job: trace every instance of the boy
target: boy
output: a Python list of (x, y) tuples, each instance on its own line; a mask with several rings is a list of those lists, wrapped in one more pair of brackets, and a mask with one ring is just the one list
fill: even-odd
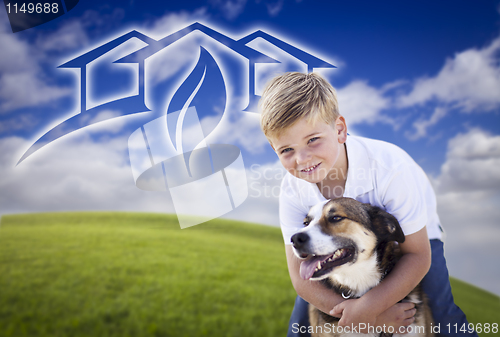
[[(280, 197), (280, 222), (284, 238), (288, 267), (292, 283), (298, 295), (290, 323), (288, 336), (308, 335), (307, 301), (326, 313), (341, 318), (338, 326), (357, 326), (361, 323), (372, 326), (394, 326), (396, 331), (411, 324), (416, 310), (412, 303), (398, 303), (423, 279), (422, 285), (429, 298), (435, 321), (434, 326), (439, 326), (441, 334), (458, 335), (449, 326), (468, 324), (462, 311), (454, 304), (443, 252), (441, 237), (442, 233), (436, 209), (435, 195), (423, 170), (400, 148), (384, 142), (347, 135), (347, 128), (344, 118), (339, 114), (335, 89), (318, 74), (288, 73), (275, 78), (268, 83), (260, 101), (262, 129), (288, 173), (282, 181)], [(293, 254), (290, 237), (304, 226), (302, 222), (311, 206), (321, 201), (341, 197), (348, 197), (383, 208), (397, 218), (405, 234), (406, 241), (400, 245), (403, 256), (394, 269), (380, 284), (358, 299), (344, 299), (318, 282), (304, 280), (299, 276), (300, 260)]]

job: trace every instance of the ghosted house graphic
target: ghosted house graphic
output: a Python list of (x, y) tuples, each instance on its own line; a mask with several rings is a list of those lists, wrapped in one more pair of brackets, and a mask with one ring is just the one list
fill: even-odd
[[(256, 39), (263, 40), (285, 53), (305, 64), (309, 72), (316, 68), (333, 68), (334, 66), (260, 30), (237, 40), (231, 38), (199, 23), (195, 23), (159, 40), (133, 30), (63, 64), (58, 67), (79, 70), (80, 90), (80, 102), (77, 113), (56, 126), (42, 136), (24, 153), (18, 164), (39, 149), (57, 139), (82, 128), (117, 117), (148, 112), (140, 121), (142, 126), (131, 133), (128, 142), (130, 164), (136, 185), (140, 189), (151, 191), (169, 191), (181, 228), (192, 226), (226, 214), (243, 203), (248, 196), (246, 173), (241, 150), (232, 144), (215, 144), (207, 141), (207, 137), (219, 123), (226, 110), (256, 112), (257, 103), (260, 98), (256, 93), (256, 65), (266, 63), (271, 64), (281, 62), (249, 46)], [(200, 53), (197, 63), (186, 78), (184, 71), (192, 58), (193, 48), (199, 48)], [(183, 67), (169, 58), (178, 52), (189, 41), (189, 53), (181, 55)], [(244, 109), (240, 108), (246, 101), (231, 100), (234, 94), (248, 97), (248, 106)], [(206, 43), (216, 51), (219, 64), (212, 56), (208, 50), (203, 47)], [(124, 82), (123, 74), (113, 64), (121, 64), (127, 69)], [(188, 36), (195, 39), (185, 39), (172, 49), (168, 47)], [(113, 94), (107, 93), (99, 97), (99, 91), (109, 91)], [(185, 79), (180, 86), (173, 81)], [(232, 64), (233, 58), (237, 58), (236, 67)], [(227, 88), (232, 90), (228, 101)], [(224, 58), (227, 51), (231, 59)], [(93, 98), (92, 92), (98, 93)], [(165, 69), (169, 75), (164, 76)]]
[[(197, 31), (235, 52), (248, 61), (248, 105), (243, 111), (256, 112), (256, 104), (260, 98), (255, 92), (255, 65), (259, 63), (280, 63), (280, 61), (270, 57), (248, 46), (248, 44), (258, 38), (263, 39), (307, 65), (308, 73), (315, 68), (334, 68), (335, 66), (289, 44), (277, 38), (259, 30), (240, 39), (235, 40), (200, 23), (194, 23), (182, 29), (159, 40), (154, 39), (134, 30), (102, 45), (59, 66), (59, 68), (67, 68), (80, 69), (80, 112), (51, 129), (37, 140), (22, 156), (18, 164), (42, 147), (63, 136), (82, 128), (105, 120), (122, 116), (151, 111), (145, 103), (145, 87), (146, 79), (145, 62), (149, 58), (191, 33)], [(138, 90), (137, 94), (117, 99), (89, 108), (87, 102), (88, 72), (89, 64), (97, 60), (113, 50), (134, 38), (147, 45), (132, 53), (113, 62), (113, 63), (132, 64), (137, 64), (137, 82)], [(102, 116), (102, 112), (108, 110), (119, 111), (119, 116), (113, 115)], [(100, 118), (94, 118), (101, 114)]]

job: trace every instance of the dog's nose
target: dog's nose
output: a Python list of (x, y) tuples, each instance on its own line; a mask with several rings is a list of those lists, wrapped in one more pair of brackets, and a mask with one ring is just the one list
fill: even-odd
[(294, 234), (291, 238), (294, 248), (299, 249), (304, 247), (304, 245), (306, 245), (310, 238), (308, 234), (304, 233), (296, 233), (298, 234)]

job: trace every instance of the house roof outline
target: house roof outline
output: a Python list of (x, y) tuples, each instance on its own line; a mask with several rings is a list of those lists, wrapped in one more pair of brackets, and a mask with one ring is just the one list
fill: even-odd
[(195, 31), (199, 31), (210, 37), (246, 58), (254, 62), (258, 61), (262, 63), (280, 63), (279, 61), (272, 58), (249, 47), (242, 43), (212, 29), (198, 22), (196, 22), (188, 26), (159, 40), (154, 44), (147, 46), (124, 57), (116, 61), (116, 63), (135, 63), (139, 60), (146, 59), (175, 42)]
[(261, 30), (258, 30), (246, 36), (237, 41), (246, 45), (247, 44), (260, 37), (270, 43), (301, 61), (308, 65), (308, 72), (312, 72), (314, 68), (335, 68), (337, 67), (308, 53), (296, 47), (273, 36)]
[(154, 45), (158, 41), (144, 34), (139, 32), (136, 30), (132, 30), (132, 31), (121, 36), (79, 56), (57, 67), (60, 68), (81, 68), (91, 62), (107, 53), (117, 47), (121, 45), (127, 41), (132, 38), (137, 38), (149, 45)]

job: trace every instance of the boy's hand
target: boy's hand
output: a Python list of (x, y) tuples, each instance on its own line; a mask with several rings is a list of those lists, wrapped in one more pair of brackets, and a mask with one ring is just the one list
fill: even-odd
[(359, 326), (361, 322), (367, 325), (375, 326), (377, 316), (373, 314), (374, 310), (368, 305), (360, 299), (353, 299), (347, 300), (335, 306), (331, 312), (330, 310), (330, 315), (340, 317), (340, 321), (338, 323), (339, 326)]
[(410, 302), (403, 302), (401, 303), (397, 303), (378, 316), (376, 324), (378, 326), (390, 326), (394, 327), (394, 331), (402, 331), (411, 324), (415, 321), (414, 315), (416, 314), (415, 304)]
[[(345, 302), (358, 301), (356, 300), (347, 300), (334, 307), (333, 311), (330, 311), (330, 315), (340, 318), (339, 326), (351, 326), (352, 323), (355, 326), (359, 326), (359, 323), (369, 324), (376, 327), (380, 326), (380, 327), (384, 326), (388, 327), (390, 326), (394, 327), (394, 331), (402, 331), (408, 326), (413, 323), (415, 319), (414, 316), (416, 312), (415, 305), (414, 303), (408, 302), (397, 303), (376, 317), (375, 324), (367, 320), (363, 320), (362, 316), (355, 317), (357, 316), (346, 317), (346, 315), (352, 314), (356, 315), (355, 311), (358, 304), (362, 305), (362, 303), (355, 303), (353, 304)], [(371, 315), (367, 315), (368, 319), (372, 320), (373, 318)], [(369, 310), (365, 304), (365, 310)], [(364, 315), (361, 311), (360, 315)]]

